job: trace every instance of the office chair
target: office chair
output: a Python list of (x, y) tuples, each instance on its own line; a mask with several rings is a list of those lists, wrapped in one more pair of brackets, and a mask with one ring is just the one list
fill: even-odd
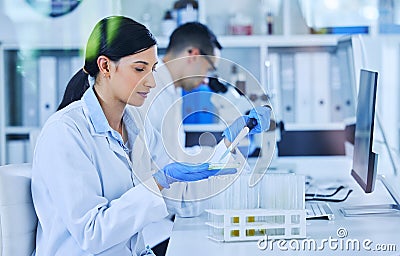
[(29, 135), (29, 149), (27, 153), (27, 158), (29, 163), (31, 163), (33, 158), (35, 146), (37, 141), (37, 139), (41, 131), (39, 128), (35, 129), (34, 128), (30, 130)]
[(37, 221), (37, 217), (33, 205), (31, 193), (31, 164), (14, 164), (8, 165), (0, 166), (0, 256), (30, 256), (35, 249), (35, 245)]

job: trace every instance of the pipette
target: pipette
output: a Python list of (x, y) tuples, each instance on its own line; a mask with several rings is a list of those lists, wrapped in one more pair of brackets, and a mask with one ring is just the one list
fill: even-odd
[(224, 153), (219, 160), (220, 161), (225, 158), (228, 154), (234, 150), (242, 139), (249, 133), (249, 131), (257, 125), (257, 120), (254, 118), (249, 118), (245, 126), (236, 137), (234, 140)]

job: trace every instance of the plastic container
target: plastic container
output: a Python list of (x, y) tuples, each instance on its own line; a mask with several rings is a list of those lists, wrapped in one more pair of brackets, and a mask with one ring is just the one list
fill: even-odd
[(230, 34), (233, 35), (252, 35), (253, 33), (253, 27), (252, 23), (251, 18), (250, 18), (239, 13), (239, 14), (234, 15), (230, 20), (229, 29)]
[(170, 12), (169, 10), (165, 12), (164, 18), (161, 23), (161, 27), (162, 35), (168, 37), (169, 37), (177, 26), (177, 24), (176, 20), (173, 19), (171, 11)]
[(174, 3), (174, 8), (173, 15), (176, 19), (177, 23), (178, 26), (187, 23), (187, 22), (198, 21), (198, 2), (193, 0), (179, 0)]

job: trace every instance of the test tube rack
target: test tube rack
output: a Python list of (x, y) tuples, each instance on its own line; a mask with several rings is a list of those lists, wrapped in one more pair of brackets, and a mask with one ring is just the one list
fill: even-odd
[(208, 222), (205, 222), (209, 229), (208, 238), (220, 242), (249, 241), (258, 240), (267, 237), (270, 239), (299, 239), (306, 238), (306, 215), (305, 210), (295, 210), (259, 209), (247, 209), (233, 210), (213, 209), (207, 210), (208, 214)]

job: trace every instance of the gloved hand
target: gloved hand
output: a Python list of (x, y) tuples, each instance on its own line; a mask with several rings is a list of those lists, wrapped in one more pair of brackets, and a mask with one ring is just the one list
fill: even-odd
[(235, 139), (240, 132), (246, 125), (249, 119), (252, 118), (256, 119), (257, 123), (255, 127), (252, 128), (249, 132), (250, 135), (262, 132), (269, 129), (270, 122), (271, 108), (267, 106), (260, 106), (250, 110), (249, 114), (238, 118), (223, 132), (223, 136), (227, 138), (231, 143)]
[(175, 162), (167, 165), (162, 169), (156, 172), (153, 176), (161, 186), (165, 188), (169, 188), (172, 183), (180, 181), (196, 181), (208, 178), (208, 177), (216, 175), (231, 174), (236, 173), (236, 169), (226, 168), (228, 169), (215, 169), (209, 170), (209, 163), (197, 164), (192, 164)]

